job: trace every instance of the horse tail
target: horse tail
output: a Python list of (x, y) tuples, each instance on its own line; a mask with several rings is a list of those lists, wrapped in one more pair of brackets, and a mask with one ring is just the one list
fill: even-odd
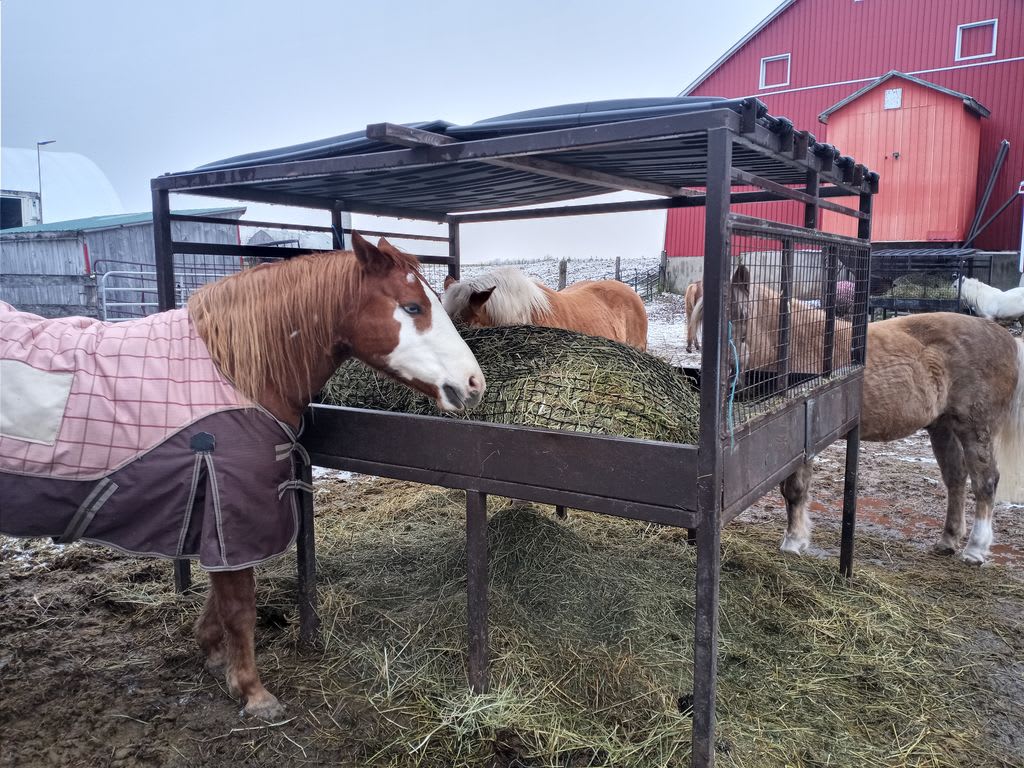
[(1017, 383), (1007, 420), (1002, 425), (995, 439), (995, 455), (1000, 477), (997, 493), (997, 500), (1024, 504), (1024, 339), (1018, 339), (1015, 344), (1017, 355)]

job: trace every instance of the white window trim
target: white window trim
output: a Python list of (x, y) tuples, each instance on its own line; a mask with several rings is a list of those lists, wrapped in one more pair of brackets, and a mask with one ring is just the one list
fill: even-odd
[[(761, 58), (760, 69), (759, 90), (764, 90), (769, 88), (784, 87), (789, 85), (791, 77), (791, 53), (787, 53)], [(781, 60), (786, 60), (787, 65), (785, 82), (779, 83), (774, 83), (769, 85), (765, 83), (766, 63)]]
[[(955, 57), (955, 61), (961, 61), (992, 57), (996, 56), (998, 31), (998, 19), (994, 18), (986, 20), (958, 25), (956, 37)], [(963, 30), (981, 26), (992, 26), (992, 47), (990, 52), (968, 56), (961, 56), (962, 34)]]

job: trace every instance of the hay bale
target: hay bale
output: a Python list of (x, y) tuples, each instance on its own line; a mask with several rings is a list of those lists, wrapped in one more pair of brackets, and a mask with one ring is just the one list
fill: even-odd
[[(487, 379), (487, 390), (481, 403), (471, 414), (454, 416), (493, 423), (512, 424), (680, 443), (696, 443), (699, 431), (699, 394), (679, 370), (652, 355), (613, 341), (559, 329), (522, 326), (494, 328), (462, 329), (463, 337), (478, 360)], [(329, 404), (430, 415), (440, 415), (433, 401), (377, 373), (353, 359), (342, 365), (325, 387), (320, 399)]]
[(948, 277), (937, 273), (922, 272), (905, 274), (894, 279), (892, 287), (882, 295), (889, 298), (912, 299), (930, 299), (953, 300), (957, 295), (956, 290)]

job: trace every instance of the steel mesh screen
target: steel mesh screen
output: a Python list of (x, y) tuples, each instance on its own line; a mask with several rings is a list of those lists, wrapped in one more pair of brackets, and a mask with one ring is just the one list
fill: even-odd
[(787, 400), (805, 393), (811, 388), (846, 375), (857, 366), (853, 359), (853, 319), (867, 307), (867, 282), (856, 282), (868, 256), (868, 246), (808, 234), (799, 236), (774, 236), (737, 227), (732, 229), (731, 248), (734, 267), (727, 332), (730, 385), (726, 395), (727, 418), (733, 425), (778, 409)]

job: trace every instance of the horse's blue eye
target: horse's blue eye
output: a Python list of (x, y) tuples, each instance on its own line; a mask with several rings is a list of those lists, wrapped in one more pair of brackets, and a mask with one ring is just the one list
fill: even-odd
[(403, 305), (402, 309), (410, 315), (418, 315), (422, 313), (422, 307), (418, 304), (412, 303), (412, 304)]

